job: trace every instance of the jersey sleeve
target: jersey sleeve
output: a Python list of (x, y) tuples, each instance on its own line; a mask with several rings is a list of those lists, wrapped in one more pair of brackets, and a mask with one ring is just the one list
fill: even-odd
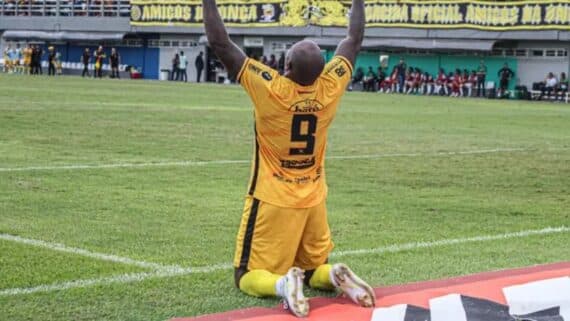
[(264, 99), (270, 95), (272, 81), (278, 77), (279, 75), (277, 71), (262, 63), (250, 58), (247, 58), (242, 66), (240, 71), (238, 74), (237, 79), (241, 85), (252, 99), (256, 108)]
[(346, 90), (346, 89), (352, 78), (353, 68), (350, 62), (346, 58), (337, 55), (333, 57), (331, 61), (326, 64), (323, 72), (321, 78), (327, 87), (327, 91), (339, 96), (343, 94)]

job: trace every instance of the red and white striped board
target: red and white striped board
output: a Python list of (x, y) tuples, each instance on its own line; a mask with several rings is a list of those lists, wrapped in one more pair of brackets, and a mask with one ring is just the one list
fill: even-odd
[[(343, 298), (315, 298), (310, 301), (311, 311), (305, 321), (483, 321), (570, 321), (570, 261), (518, 269), (483, 273), (455, 278), (379, 288), (375, 289), (377, 300), (375, 309), (360, 308)], [(278, 321), (290, 321), (299, 320), (277, 306), (276, 308), (253, 308), (191, 318), (178, 318), (170, 321), (263, 321), (267, 320)]]

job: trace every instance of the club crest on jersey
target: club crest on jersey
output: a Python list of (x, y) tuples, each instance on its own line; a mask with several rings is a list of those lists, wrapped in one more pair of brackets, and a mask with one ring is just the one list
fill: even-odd
[(289, 109), (289, 111), (297, 113), (314, 113), (322, 110), (324, 107), (321, 103), (314, 99), (306, 99), (301, 101), (300, 101), (293, 104)]

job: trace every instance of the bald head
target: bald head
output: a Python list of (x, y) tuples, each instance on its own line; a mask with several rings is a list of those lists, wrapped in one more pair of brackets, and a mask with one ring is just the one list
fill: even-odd
[(299, 42), (298, 42), (291, 47), (287, 53), (285, 64), (285, 75), (292, 80), (301, 85), (305, 86), (313, 84), (322, 72), (325, 64), (324, 59), (321, 54), (321, 48), (313, 41), (304, 40)]

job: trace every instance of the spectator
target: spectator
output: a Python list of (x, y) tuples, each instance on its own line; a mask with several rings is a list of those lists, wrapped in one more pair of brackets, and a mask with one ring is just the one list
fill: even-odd
[(377, 79), (372, 67), (370, 65), (366, 75), (364, 76), (363, 81), (363, 91), (374, 91), (374, 85)]
[(268, 61), (266, 56), (264, 55), (262, 55), (261, 58), (261, 63), (265, 64), (263, 65), (268, 65)]
[(200, 52), (198, 56), (196, 57), (195, 62), (195, 66), (197, 74), (197, 77), (196, 82), (199, 83), (201, 79), (202, 69), (203, 71), (204, 65), (203, 52)]
[(454, 97), (459, 97), (460, 95), (460, 85), (461, 77), (459, 69), (456, 69), (456, 70), (454, 74), (450, 72), (448, 78), (448, 86), (450, 89), (451, 95), (449, 96)]
[(403, 58), (401, 58), (398, 65), (397, 64), (398, 74), (398, 78), (399, 92), (402, 93), (404, 89), (405, 82), (406, 76), (407, 66)]
[(85, 48), (81, 58), (81, 62), (83, 63), (83, 68), (82, 77), (85, 77), (86, 74), (89, 78), (90, 76), (89, 69), (89, 65), (91, 57), (90, 51), (89, 48)]
[(432, 75), (427, 72), (425, 72), (423, 76), (424, 91), (423, 89), (424, 94), (431, 95), (434, 93), (434, 87), (435, 81)]
[(479, 66), (477, 70), (477, 96), (480, 97), (485, 97), (486, 95), (486, 90), (485, 86), (487, 70), (487, 66), (485, 64), (484, 60), (481, 60)]
[(422, 72), (419, 68), (415, 68), (414, 71), (413, 77), (414, 77), (413, 89), (413, 93), (418, 94), (420, 93), (420, 90), (423, 86), (423, 76)]
[(475, 70), (472, 70), (466, 83), (465, 86), (466, 87), (468, 92), (467, 95), (468, 97), (472, 97), (473, 95), (473, 87), (474, 89), (477, 85), (478, 80), (477, 73)]
[(278, 64), (276, 58), (274, 54), (271, 54), (268, 62), (268, 66), (273, 69), (277, 70), (278, 68)]
[(285, 53), (282, 52), (278, 61), (278, 69), (280, 74), (282, 75), (284, 74), (285, 66)]
[(557, 93), (559, 94), (560, 100), (563, 100), (565, 96), (568, 91), (568, 85), (569, 83), (565, 72), (562, 72), (559, 80)]
[(172, 61), (172, 68), (170, 80), (172, 81), (174, 80), (178, 80), (179, 78), (179, 72), (178, 68), (180, 61), (179, 55), (180, 54), (176, 53), (173, 58)]
[(364, 73), (362, 69), (362, 67), (358, 67), (353, 77), (351, 85), (349, 86), (349, 90), (352, 90), (354, 85), (354, 84), (362, 82), (364, 78)]
[(447, 81), (447, 77), (443, 68), (440, 68), (438, 75), (435, 81), (435, 94), (437, 95), (441, 95), (443, 90), (446, 96), (447, 94), (448, 96)]
[(542, 100), (546, 92), (548, 99), (551, 95), (556, 88), (558, 84), (558, 82), (556, 78), (552, 72), (549, 72), (547, 75), (546, 80), (545, 78), (544, 86), (541, 91), (541, 95), (539, 96), (538, 100)]
[(179, 59), (179, 63), (178, 67), (179, 71), (178, 77), (179, 75), (179, 80), (182, 81), (187, 82), (187, 71), (186, 71), (188, 63), (187, 57), (185, 55), (183, 51), (180, 51)]
[(409, 94), (411, 93), (413, 88), (414, 82), (414, 72), (413, 68), (409, 68), (406, 72), (405, 77), (405, 87), (403, 91), (404, 93)]
[(382, 87), (383, 87), (383, 82), (385, 81), (386, 77), (386, 75), (383, 68), (380, 65), (377, 69), (377, 87), (379, 92)]
[(111, 54), (109, 58), (110, 63), (111, 67), (111, 78), (120, 78), (119, 71), (120, 60), (120, 56), (117, 51), (115, 47), (111, 49)]
[(502, 97), (507, 93), (510, 79), (514, 76), (514, 72), (509, 68), (507, 63), (505, 63), (503, 67), (498, 71), (498, 75), (500, 79), (500, 83), (499, 90), (497, 94), (497, 95), (500, 99)]

